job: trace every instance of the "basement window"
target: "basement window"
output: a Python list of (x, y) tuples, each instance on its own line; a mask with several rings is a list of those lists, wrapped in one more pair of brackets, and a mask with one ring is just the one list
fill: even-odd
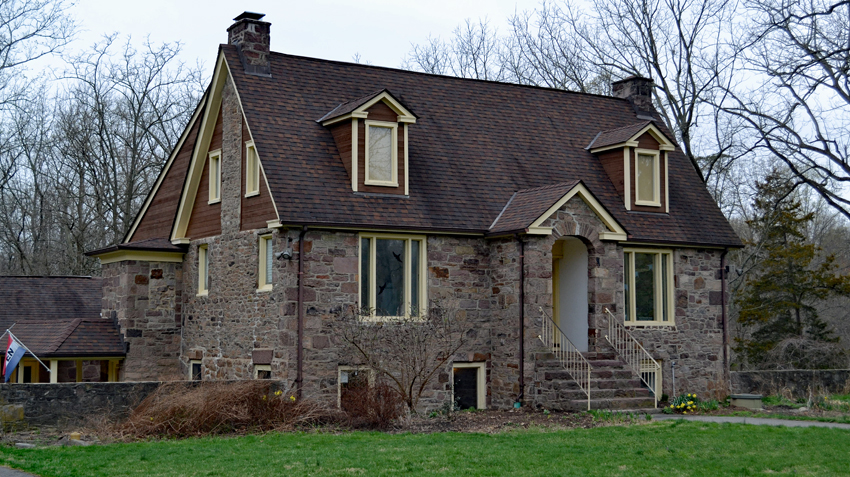
[(189, 368), (190, 377), (189, 375), (190, 380), (197, 381), (202, 380), (202, 364), (200, 360), (191, 360)]
[(272, 378), (271, 371), (271, 365), (254, 365), (254, 378), (257, 379), (267, 380)]
[(365, 126), (366, 130), (365, 137), (366, 148), (365, 153), (366, 160), (365, 165), (365, 184), (381, 186), (398, 187), (398, 164), (397, 160), (398, 138), (398, 127), (397, 123), (373, 121), (365, 120)]
[(209, 175), (208, 179), (209, 185), (209, 199), (208, 203), (212, 204), (220, 202), (221, 198), (221, 149), (209, 153)]
[(485, 363), (481, 362), (460, 363), (456, 362), (453, 365), (453, 401), (456, 408), (461, 410), (470, 409), (486, 409), (486, 381)]

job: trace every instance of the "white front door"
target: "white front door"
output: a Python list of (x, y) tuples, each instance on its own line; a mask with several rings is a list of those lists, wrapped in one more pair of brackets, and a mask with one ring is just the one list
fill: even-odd
[(581, 351), (588, 351), (588, 255), (586, 246), (580, 239), (568, 237), (557, 242), (553, 249), (553, 289), (555, 310), (555, 319), (561, 329), (572, 343)]

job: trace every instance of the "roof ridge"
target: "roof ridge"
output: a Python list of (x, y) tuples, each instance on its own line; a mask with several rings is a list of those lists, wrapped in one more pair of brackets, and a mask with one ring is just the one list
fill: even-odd
[(57, 337), (57, 338), (51, 345), (48, 352), (51, 353), (58, 351), (58, 350), (76, 329), (82, 321), (81, 319), (77, 318), (70, 323), (65, 330), (66, 331)]

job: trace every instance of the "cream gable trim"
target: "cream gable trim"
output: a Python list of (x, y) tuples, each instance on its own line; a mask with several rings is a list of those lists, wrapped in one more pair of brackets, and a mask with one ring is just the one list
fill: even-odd
[(397, 122), (413, 124), (416, 122), (416, 117), (396, 100), (391, 94), (386, 91), (385, 90), (355, 110), (352, 114), (359, 113), (367, 113), (365, 111), (380, 101), (385, 103), (398, 114)]
[(134, 250), (118, 250), (97, 255), (102, 265), (111, 263), (131, 260), (136, 261), (182, 263), (184, 252), (168, 252), (156, 251)]
[(591, 149), (590, 152), (594, 154), (608, 150), (623, 147), (638, 147), (637, 139), (643, 134), (648, 133), (659, 143), (659, 150), (664, 151), (671, 151), (675, 150), (675, 144), (670, 141), (654, 124), (650, 123), (628, 139), (629, 140), (617, 144)]
[[(186, 180), (183, 185), (183, 190), (176, 218), (171, 233), (171, 241), (175, 244), (186, 243), (188, 240), (186, 234), (203, 168), (203, 162), (206, 157), (215, 127), (215, 122), (222, 102), (222, 91), (228, 77), (232, 77), (223, 50), (219, 55), (214, 72), (210, 92), (209, 102), (202, 118), (201, 129), (198, 136)], [(260, 171), (265, 182), (278, 220), (280, 220), (279, 213), (260, 158), (259, 150), (255, 147)], [(238, 90), (234, 81), (234, 91), (242, 113), (242, 117), (249, 136), (248, 141), (253, 141), (253, 137)]]
[(632, 179), (631, 174), (631, 151), (630, 147), (624, 147), (624, 186), (625, 206), (626, 210), (631, 210), (631, 183)]
[(351, 159), (352, 161), (351, 166), (352, 190), (357, 193), (358, 190), (358, 157), (359, 141), (358, 134), (359, 130), (358, 121), (355, 117), (352, 121), (352, 144)]
[(600, 239), (605, 240), (624, 240), (627, 236), (625, 229), (621, 226), (593, 196), (583, 184), (579, 183), (568, 192), (528, 227), (529, 233), (533, 230), (543, 231), (546, 227), (541, 227), (542, 223), (548, 219), (573, 197), (577, 195), (587, 204), (609, 230), (609, 232), (600, 233)]
[(322, 126), (326, 126), (330, 125), (349, 119), (363, 119), (367, 118), (368, 114), (369, 113), (353, 112), (322, 122)]
[(208, 97), (207, 93), (205, 92), (191, 118), (188, 124), (184, 130), (155, 183), (151, 191), (137, 215), (125, 238), (121, 243), (130, 243), (137, 228), (140, 224), (154, 198), (171, 167), (178, 153), (182, 147), (191, 130), (194, 129), (196, 121), (200, 115), (201, 111), (205, 110), (206, 104)]

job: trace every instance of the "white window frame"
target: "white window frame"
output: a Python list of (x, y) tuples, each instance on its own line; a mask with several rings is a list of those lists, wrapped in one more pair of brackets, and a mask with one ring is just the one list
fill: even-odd
[(208, 285), (209, 279), (209, 249), (208, 244), (200, 244), (198, 247), (198, 289), (197, 296), (207, 296), (209, 293)]
[(455, 403), (454, 388), (454, 368), (477, 368), (477, 374), (476, 379), (477, 383), (477, 401), (476, 410), (486, 409), (486, 362), (456, 362), (452, 364), (452, 376), (451, 380), (452, 384), (452, 403)]
[(273, 289), (273, 277), (267, 277), (267, 259), (268, 248), (273, 246), (273, 234), (264, 234), (259, 236), (259, 247), (258, 262), (259, 266), (258, 281), (258, 291), (269, 291)]
[(343, 385), (342, 378), (344, 372), (350, 372), (354, 371), (359, 372), (368, 372), (368, 384), (370, 388), (375, 387), (375, 378), (376, 374), (374, 370), (365, 366), (351, 366), (341, 365), (338, 366), (337, 387), (337, 407), (341, 409), (341, 405), (342, 383)]
[[(624, 287), (629, 284), (627, 295), (623, 298), (628, 302), (629, 308), (626, 312), (624, 324), (628, 326), (636, 326), (640, 327), (651, 326), (675, 326), (675, 298), (674, 273), (673, 268), (674, 264), (672, 251), (668, 249), (634, 248), (625, 248), (624, 253), (624, 260), (628, 261), (623, 269), (630, 271), (629, 276), (624, 273)], [(662, 305), (656, 306), (654, 320), (640, 321), (635, 320), (636, 316), (636, 290), (634, 284), (634, 276), (635, 270), (634, 257), (635, 253), (654, 255), (653, 272), (654, 303)], [(667, 260), (667, 298), (666, 303), (662, 303), (662, 287), (663, 283), (662, 276), (662, 260)], [(669, 320), (663, 321), (663, 311), (662, 306), (666, 306)]]
[(260, 184), (260, 161), (253, 139), (245, 142), (246, 165), (245, 190), (245, 197), (251, 197), (259, 194)]
[(208, 178), (209, 186), (209, 197), (208, 204), (213, 204), (221, 202), (221, 149), (218, 149), (209, 153), (209, 174)]
[(254, 364), (253, 367), (253, 378), (256, 379), (260, 379), (259, 376), (259, 371), (268, 371), (270, 375), (269, 379), (272, 379), (271, 372), (271, 365), (269, 364)]
[(199, 380), (203, 380), (203, 368), (202, 361), (200, 360), (190, 360), (189, 362), (188, 373), (188, 380), (190, 381), (194, 381), (193, 368), (195, 364), (197, 364), (201, 366), (201, 376)]
[[(419, 262), (419, 316), (423, 316), (427, 309), (427, 237), (423, 235), (414, 235), (379, 233), (360, 233), (358, 241), (358, 254), (359, 270), (362, 265), (362, 247), (364, 238), (370, 239), (369, 262), (369, 293), (369, 303), (361, 303), (361, 308), (370, 310), (371, 318), (377, 321), (387, 321), (409, 319), (411, 308), (411, 276), (412, 270), (411, 241), (420, 241)], [(405, 240), (404, 279), (404, 315), (396, 316), (378, 316), (374, 306), (377, 300), (376, 279), (376, 243), (378, 239)], [(358, 275), (358, 302), (362, 300), (362, 270)]]
[[(660, 191), (661, 183), (660, 158), (660, 151), (647, 149), (639, 149), (635, 148), (635, 171), (634, 175), (635, 189), (635, 205), (642, 206), (646, 206), (661, 207), (661, 196)], [(653, 189), (652, 193), (653, 199), (650, 201), (640, 199), (640, 185), (638, 176), (639, 172), (639, 155), (653, 156)]]
[[(398, 187), (398, 123), (369, 120), (364, 120), (365, 128), (365, 171), (364, 184), (369, 185), (389, 187)], [(369, 150), (369, 133), (370, 127), (378, 127), (387, 128), (392, 130), (391, 139), (391, 181), (370, 180), (370, 169), (369, 165), (370, 161)]]

